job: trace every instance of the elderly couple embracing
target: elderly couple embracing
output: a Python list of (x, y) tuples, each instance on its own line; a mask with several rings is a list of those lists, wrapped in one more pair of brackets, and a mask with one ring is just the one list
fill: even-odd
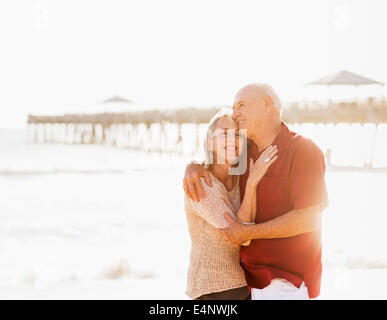
[(264, 84), (250, 84), (237, 91), (232, 111), (228, 112), (224, 109), (217, 113), (210, 122), (205, 140), (205, 160), (202, 164), (192, 163), (187, 166), (184, 179), (185, 209), (191, 241), (190, 265), (188, 270), (187, 293), (191, 299), (210, 300), (308, 299), (317, 297), (320, 292), (322, 270), (321, 253), (321, 213), (328, 203), (325, 181), (325, 162), (323, 154), (313, 141), (290, 130), (282, 118), (282, 102), (271, 86)]

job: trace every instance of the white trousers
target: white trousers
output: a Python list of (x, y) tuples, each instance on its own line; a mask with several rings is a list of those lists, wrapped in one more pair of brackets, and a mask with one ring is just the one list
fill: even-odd
[(276, 278), (271, 281), (271, 282), (268, 286), (262, 289), (251, 288), (251, 300), (309, 300), (308, 290), (304, 283), (298, 288), (288, 281), (284, 279)]

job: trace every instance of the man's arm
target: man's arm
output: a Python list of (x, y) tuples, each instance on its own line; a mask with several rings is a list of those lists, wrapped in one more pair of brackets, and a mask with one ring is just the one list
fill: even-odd
[(209, 172), (200, 164), (192, 162), (187, 165), (183, 182), (183, 187), (186, 194), (188, 198), (199, 203), (200, 199), (205, 199), (205, 192), (200, 180), (203, 176), (208, 186), (212, 187), (211, 178), (210, 180)]
[(225, 213), (225, 219), (230, 223), (228, 227), (220, 230), (230, 242), (239, 245), (249, 240), (256, 239), (265, 239), (284, 238), (296, 236), (305, 233), (316, 231), (321, 227), (321, 216), (322, 206), (320, 205), (298, 210), (293, 210), (283, 215), (263, 223), (252, 225), (244, 225), (235, 219), (227, 213)]
[[(325, 171), (325, 166), (324, 157), (321, 151), (311, 140), (302, 138), (299, 142), (293, 160), (289, 180), (289, 194), (291, 203), (293, 210), (264, 223), (246, 227), (237, 223), (236, 221), (231, 222), (229, 227), (222, 230), (225, 235), (231, 242), (238, 243), (242, 243), (249, 239), (264, 239), (283, 238), (290, 237), (309, 232), (313, 232), (321, 227), (321, 211), (327, 206), (328, 201), (324, 177)], [(228, 221), (230, 221), (230, 217), (227, 217)]]

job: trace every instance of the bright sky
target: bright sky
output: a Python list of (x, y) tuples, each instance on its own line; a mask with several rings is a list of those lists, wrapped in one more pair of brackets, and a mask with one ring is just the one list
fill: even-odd
[(159, 108), (189, 106), (231, 105), (236, 90), (245, 84), (254, 81), (264, 81), (273, 85), (284, 101), (302, 99), (302, 84), (342, 69), (346, 69), (383, 82), (387, 82), (386, 8), (387, 1), (326, 1), (295, 0), (289, 1), (198, 1), (111, 1), (64, 1), (2, 0), (0, 6), (0, 127), (16, 127), (24, 125), (28, 113), (58, 113), (93, 110), (102, 99), (118, 94), (144, 106)]

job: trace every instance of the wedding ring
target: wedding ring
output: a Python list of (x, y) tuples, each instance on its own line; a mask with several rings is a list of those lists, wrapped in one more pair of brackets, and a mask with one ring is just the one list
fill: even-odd
[(267, 163), (271, 160), (269, 159), (271, 158), (267, 157), (265, 159), (264, 157), (264, 162)]

